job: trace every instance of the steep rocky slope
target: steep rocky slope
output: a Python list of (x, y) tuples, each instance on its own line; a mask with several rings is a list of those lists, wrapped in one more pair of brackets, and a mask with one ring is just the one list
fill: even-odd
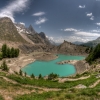
[(47, 45), (51, 45), (50, 41), (49, 41), (44, 32), (40, 32), (39, 35), (44, 41)]
[(9, 18), (5, 17), (4, 18), (0, 18), (0, 40), (3, 41), (10, 41), (17, 42), (26, 43), (26, 41), (19, 35), (21, 34), (18, 34), (17, 30), (13, 23)]
[(26, 28), (24, 25), (16, 23), (15, 25), (19, 34), (28, 42), (32, 44), (38, 44), (42, 45), (40, 44), (49, 45), (50, 44), (48, 39), (46, 37), (44, 33), (42, 32), (38, 34), (33, 28), (30, 24), (29, 28)]

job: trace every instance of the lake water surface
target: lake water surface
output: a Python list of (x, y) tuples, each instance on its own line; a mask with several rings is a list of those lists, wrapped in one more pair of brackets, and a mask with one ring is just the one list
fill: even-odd
[(74, 66), (69, 64), (60, 65), (56, 63), (64, 60), (81, 60), (85, 58), (86, 57), (80, 56), (71, 56), (67, 55), (69, 56), (65, 55), (58, 55), (58, 58), (54, 60), (50, 61), (36, 61), (30, 64), (29, 64), (23, 68), (22, 67), (22, 71), (27, 73), (29, 75), (33, 74), (32, 73), (36, 76), (39, 76), (37, 75), (42, 74), (42, 76), (45, 76), (53, 72), (54, 73), (58, 74), (60, 77), (68, 76), (74, 74), (75, 74), (76, 70)]

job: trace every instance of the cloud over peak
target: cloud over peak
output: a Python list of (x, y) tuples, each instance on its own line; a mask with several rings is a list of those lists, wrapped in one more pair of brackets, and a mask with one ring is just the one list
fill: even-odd
[(25, 23), (21, 22), (18, 23), (25, 26)]
[(33, 16), (40, 16), (45, 15), (45, 12), (36, 12), (38, 13), (34, 13)]
[(7, 5), (1, 9), (0, 10), (0, 18), (4, 17), (8, 17), (11, 18), (12, 21), (15, 22), (14, 15), (16, 12), (21, 12), (27, 8), (30, 0), (13, 0), (15, 1), (11, 2)]

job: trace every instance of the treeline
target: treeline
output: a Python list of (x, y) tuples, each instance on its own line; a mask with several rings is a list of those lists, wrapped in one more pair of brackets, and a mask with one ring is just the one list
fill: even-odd
[[(47, 79), (49, 80), (53, 80), (59, 77), (59, 75), (57, 74), (51, 73), (49, 74)], [(26, 78), (27, 74), (26, 71), (24, 74), (22, 71), (22, 70), (19, 71), (19, 75), (23, 76), (23, 73)], [(40, 74), (39, 73), (38, 79), (44, 79), (44, 77)], [(34, 79), (35, 79), (35, 75), (33, 74), (32, 73), (30, 77)], [(16, 74), (18, 74), (17, 72)]]
[(99, 58), (100, 58), (100, 44), (98, 44), (94, 49), (93, 51), (92, 49), (92, 51), (86, 59), (87, 62), (91, 64), (92, 62)]
[(4, 44), (1, 49), (0, 55), (0, 59), (5, 58), (12, 58), (20, 56), (19, 55), (19, 49), (18, 49), (11, 47), (13, 48), (9, 48), (6, 44)]
[[(48, 80), (53, 80), (59, 77), (59, 75), (52, 73), (48, 75)], [(38, 79), (43, 79), (43, 76), (40, 74), (39, 73)], [(33, 74), (32, 73), (31, 78), (35, 78), (35, 75)]]

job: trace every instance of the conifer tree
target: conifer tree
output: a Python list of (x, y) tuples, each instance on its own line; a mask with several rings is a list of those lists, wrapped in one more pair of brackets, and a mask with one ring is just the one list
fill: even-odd
[(42, 79), (42, 75), (40, 73), (38, 78), (41, 79)]
[(25, 78), (27, 74), (25, 71)]
[(19, 73), (22, 77), (22, 70), (20, 70)]
[(15, 54), (14, 50), (15, 51), (13, 47), (11, 49), (11, 57), (14, 58), (14, 54), (15, 56), (14, 52)]
[(3, 56), (1, 51), (0, 54), (0, 60), (2, 60)]
[(35, 78), (34, 73), (33, 75), (32, 73), (31, 78)]
[(10, 58), (11, 56), (10, 52), (11, 54), (11, 52), (9, 47), (7, 47), (7, 57)]
[(8, 71), (9, 70), (7, 65), (5, 61), (4, 60), (1, 66), (1, 69), (5, 71)]
[(6, 58), (7, 56), (7, 45), (5, 43), (2, 47), (2, 54), (3, 58)]

